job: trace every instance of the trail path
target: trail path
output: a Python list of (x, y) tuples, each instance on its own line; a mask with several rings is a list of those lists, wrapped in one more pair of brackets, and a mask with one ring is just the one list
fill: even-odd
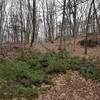
[(53, 76), (53, 80), (55, 84), (50, 90), (47, 90), (49, 91), (45, 94), (40, 95), (38, 100), (100, 100), (100, 83), (99, 83), (95, 81), (91, 81), (93, 80), (83, 78), (78, 72), (76, 72), (68, 71), (65, 75), (61, 74)]

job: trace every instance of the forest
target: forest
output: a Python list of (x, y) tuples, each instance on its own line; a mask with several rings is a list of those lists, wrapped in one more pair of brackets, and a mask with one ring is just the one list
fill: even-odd
[(100, 0), (0, 0), (0, 100), (100, 100)]

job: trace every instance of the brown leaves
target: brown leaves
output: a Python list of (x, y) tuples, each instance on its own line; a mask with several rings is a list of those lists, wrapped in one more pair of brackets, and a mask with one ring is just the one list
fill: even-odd
[(81, 77), (81, 76), (78, 72), (66, 71), (68, 72), (64, 75), (65, 74), (54, 75), (53, 78), (54, 83), (55, 83), (54, 87), (51, 88), (49, 92), (48, 90), (48, 93), (41, 95), (40, 95), (38, 100), (99, 100), (100, 98), (100, 83), (98, 83), (95, 81), (93, 81), (89, 79), (86, 80), (85, 78)]

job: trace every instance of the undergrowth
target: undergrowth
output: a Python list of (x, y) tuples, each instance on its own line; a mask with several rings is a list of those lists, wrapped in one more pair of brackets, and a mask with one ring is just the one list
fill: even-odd
[[(40, 92), (41, 94), (42, 89), (39, 88), (42, 84), (53, 85), (53, 84), (50, 78), (48, 77), (53, 73), (66, 73), (66, 70), (69, 70), (78, 71), (84, 76), (87, 78), (91, 78), (91, 79), (100, 81), (100, 68), (96, 66), (99, 61), (94, 61), (83, 59), (76, 57), (71, 57), (65, 52), (54, 53), (50, 52), (46, 53), (39, 53), (28, 51), (26, 52), (25, 52), (19, 57), (14, 61), (7, 60), (3, 59), (0, 59), (0, 98), (4, 98), (6, 100), (11, 100), (11, 98), (15, 98), (16, 97), (20, 99), (21, 98), (26, 98), (29, 100), (35, 100), (38, 96)], [(32, 86), (34, 85), (35, 87)]]

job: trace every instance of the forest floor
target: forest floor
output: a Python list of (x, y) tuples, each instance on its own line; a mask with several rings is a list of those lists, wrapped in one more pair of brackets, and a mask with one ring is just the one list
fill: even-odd
[[(31, 47), (29, 45), (15, 44), (11, 44), (7, 43), (9, 44), (4, 44), (2, 49), (4, 50), (2, 50), (3, 52), (1, 53), (5, 54), (2, 56), (7, 56), (11, 58), (13, 58), (17, 56), (22, 51), (26, 49), (31, 49), (33, 51), (41, 52), (43, 53), (48, 51), (52, 51), (57, 52), (59, 51), (59, 47), (60, 41), (61, 40), (57, 39), (52, 43), (49, 42), (45, 43), (35, 43), (33, 44), (33, 48), (29, 48)], [(86, 56), (84, 53), (84, 47), (80, 46), (79, 41), (84, 39), (86, 37), (81, 35), (77, 37), (75, 41), (75, 47), (74, 44), (74, 39), (70, 37), (66, 38), (66, 43), (65, 47), (66, 45), (66, 50), (67, 50), (70, 55), (71, 53), (71, 56), (76, 56), (83, 57), (87, 56), (91, 58), (98, 58), (96, 57), (100, 58), (100, 46), (92, 47), (93, 48), (88, 47), (88, 53)], [(95, 38), (94, 36), (90, 37), (92, 36), (88, 37), (91, 38), (95, 39)], [(100, 36), (98, 36), (98, 40), (100, 40)]]
[(65, 74), (61, 74), (53, 76), (53, 80), (55, 84), (49, 91), (45, 94), (40, 95), (38, 100), (100, 100), (100, 83), (96, 82), (97, 81), (93, 81), (90, 79), (86, 79), (81, 76), (78, 72), (67, 71), (67, 73)]
[[(93, 48), (88, 47), (88, 54), (86, 55), (84, 54), (84, 50), (85, 48), (81, 46), (80, 47), (79, 41), (83, 40), (84, 38), (84, 36), (78, 36), (80, 37), (76, 38), (75, 43), (75, 47), (74, 44), (74, 40), (75, 39), (71, 38), (66, 39), (66, 46), (65, 44), (66, 48), (66, 49), (71, 56), (87, 57), (94, 58), (98, 58), (96, 57), (100, 58), (100, 46), (92, 47)], [(33, 50), (43, 52), (45, 52), (49, 50), (50, 51), (58, 52), (59, 51), (59, 47), (60, 41), (59, 39), (55, 41), (53, 42), (55, 43), (46, 42), (48, 43), (34, 43), (33, 46)], [(91, 37), (89, 38), (93, 38), (95, 37)], [(99, 40), (100, 38), (98, 35), (99, 39), (98, 37)]]
[[(94, 80), (84, 78), (82, 75), (77, 72), (67, 71), (67, 73), (65, 74), (56, 74), (52, 76), (52, 79), (54, 83), (54, 86), (44, 94), (41, 94), (38, 99), (39, 100), (100, 100), (100, 82), (98, 82)], [(79, 45), (78, 41), (84, 38), (82, 37), (80, 37), (76, 39), (76, 45), (74, 49), (73, 44), (74, 40), (72, 39), (66, 39), (66, 50), (73, 56), (78, 56), (83, 57), (87, 55), (84, 55), (84, 48)], [(24, 46), (18, 44), (14, 45), (16, 44), (12, 45), (5, 45), (3, 49), (3, 56), (7, 56), (9, 58), (14, 58), (19, 55), (20, 51), (25, 50), (23, 49), (28, 49), (29, 47), (28, 45)], [(34, 51), (45, 52), (49, 50), (50, 51), (56, 51), (57, 53), (59, 46), (59, 40), (57, 40), (53, 43), (34, 43), (33, 46), (32, 50)], [(100, 57), (100, 47), (97, 47), (93, 48), (88, 48), (88, 57), (97, 58), (97, 55), (99, 59)]]
[[(53, 76), (53, 80), (55, 84), (46, 94), (40, 95), (38, 100), (100, 100), (100, 83), (95, 81), (90, 80), (92, 79), (87, 79), (83, 77), (77, 72), (68, 71), (66, 74), (61, 74)], [(74, 50), (73, 44), (74, 40), (72, 39), (68, 40), (66, 43), (66, 50), (73, 56), (78, 56), (83, 57), (87, 55), (84, 55), (84, 48), (81, 46), (80, 46), (78, 42), (84, 38), (85, 37), (80, 37), (76, 39), (76, 45)], [(35, 48), (38, 47), (37, 50), (39, 47), (40, 51), (42, 51), (49, 50), (54, 51), (58, 51), (59, 45), (59, 40), (58, 40), (53, 43), (45, 43), (39, 46), (36, 46), (36, 44), (35, 44)], [(100, 47), (97, 47), (93, 48), (88, 48), (88, 53), (87, 57), (94, 58), (96, 58), (98, 56), (99, 59), (100, 57)], [(44, 49), (45, 47), (45, 50)]]

